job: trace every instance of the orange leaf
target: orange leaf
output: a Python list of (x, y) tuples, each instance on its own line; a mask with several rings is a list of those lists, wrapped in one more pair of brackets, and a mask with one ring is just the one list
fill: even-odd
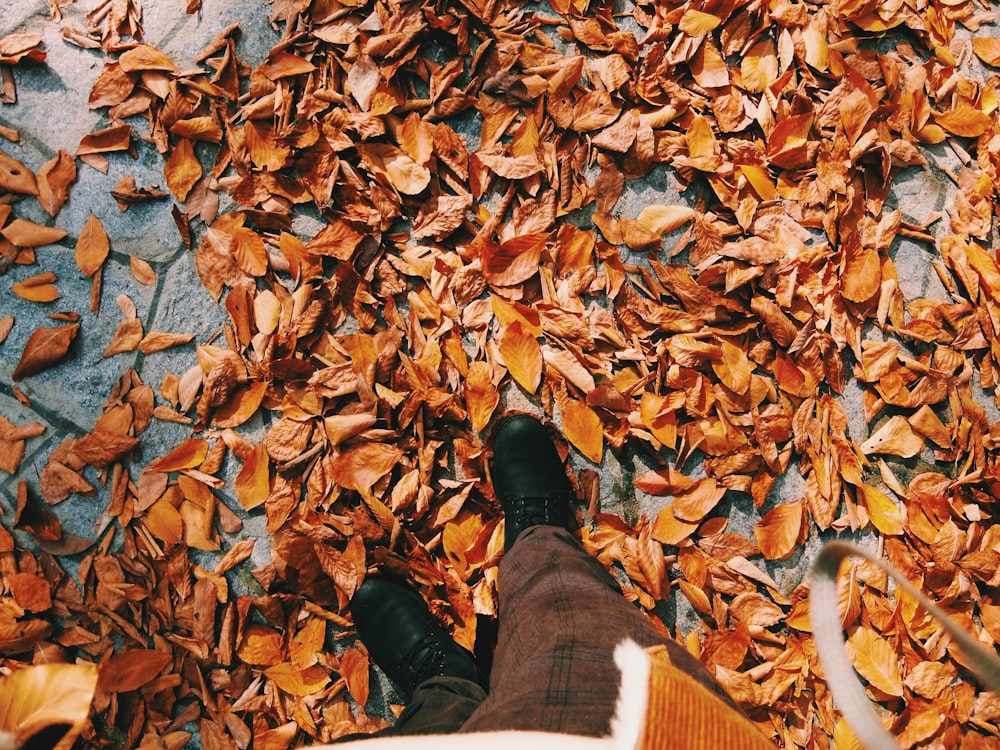
[(279, 663), (283, 658), (283, 637), (281, 633), (271, 627), (257, 623), (249, 623), (244, 629), (242, 639), (236, 653), (243, 662), (253, 665), (273, 665)]
[(142, 322), (137, 318), (126, 318), (119, 325), (111, 341), (103, 353), (104, 358), (117, 354), (134, 351), (139, 345), (143, 338)]
[(803, 500), (781, 503), (776, 506), (764, 516), (754, 529), (756, 540), (765, 558), (772, 560), (784, 560), (791, 556), (797, 545), (803, 530)]
[(152, 268), (149, 263), (132, 255), (130, 258), (130, 267), (135, 278), (140, 283), (146, 285), (155, 285), (157, 278), (156, 273)]
[(70, 345), (81, 328), (79, 322), (63, 326), (51, 328), (39, 328), (33, 332), (26, 343), (20, 359), (12, 375), (12, 379), (16, 381), (43, 371), (55, 365), (67, 354)]
[(326, 670), (319, 666), (313, 666), (306, 669), (300, 669), (289, 663), (284, 662), (264, 670), (264, 674), (276, 684), (278, 688), (291, 695), (305, 697), (318, 692), (329, 684), (330, 678)]
[(247, 456), (240, 471), (235, 480), (235, 486), (237, 498), (244, 509), (250, 510), (264, 503), (267, 499), (271, 491), (269, 473), (270, 460), (264, 444), (260, 444)]
[(76, 154), (81, 155), (106, 153), (127, 150), (131, 144), (132, 125), (118, 125), (87, 134), (82, 138)]
[(151, 463), (148, 468), (154, 471), (164, 472), (179, 471), (197, 467), (204, 461), (210, 447), (206, 440), (198, 438), (188, 438), (168, 454)]
[(76, 262), (85, 276), (91, 276), (100, 269), (109, 253), (110, 247), (108, 236), (101, 222), (94, 214), (90, 214), (80, 234), (76, 245), (75, 254)]
[(148, 70), (159, 71), (176, 71), (176, 67), (167, 55), (161, 51), (147, 44), (141, 44), (122, 53), (118, 60), (122, 70), (126, 72), (136, 72)]
[[(43, 745), (47, 743), (29, 740), (48, 728), (59, 729), (56, 733), (49, 735), (47, 746), (55, 750), (69, 750), (87, 720), (98, 681), (98, 670), (95, 665), (83, 662), (77, 664), (50, 663), (33, 665), (18, 669), (0, 678), (0, 735), (13, 738), (14, 747)], [(60, 738), (58, 743), (53, 744), (52, 736)]]
[(955, 135), (967, 137), (977, 137), (984, 134), (993, 124), (993, 118), (980, 110), (970, 106), (960, 106), (936, 116), (935, 119), (938, 125)]
[(906, 418), (899, 415), (895, 415), (865, 441), (860, 447), (864, 454), (881, 453), (895, 455), (905, 458), (910, 458), (924, 449), (924, 439), (912, 429)]
[(865, 627), (858, 627), (853, 634), (848, 637), (846, 646), (849, 657), (858, 673), (868, 681), (871, 686), (889, 695), (902, 697), (903, 689), (896, 654), (889, 642), (876, 634), (872, 629)]
[(30, 612), (45, 612), (52, 607), (52, 586), (46, 579), (29, 572), (17, 572), (3, 575), (14, 599), (21, 608)]
[(903, 534), (903, 525), (899, 510), (889, 497), (876, 488), (862, 483), (859, 487), (861, 495), (871, 521), (877, 530), (883, 534), (897, 536)]
[(491, 368), (487, 362), (478, 360), (470, 366), (465, 378), (464, 389), (465, 398), (469, 413), (470, 420), (475, 431), (480, 432), (487, 426), (499, 402), (499, 392), (492, 382), (491, 375)]
[(164, 169), (165, 176), (168, 187), (180, 201), (185, 201), (193, 185), (202, 177), (202, 168), (194, 152), (192, 142), (187, 139), (181, 138), (173, 148), (165, 164)]
[(292, 663), (301, 668), (309, 667), (317, 661), (317, 653), (323, 651), (326, 634), (326, 622), (319, 618), (313, 618), (308, 621), (296, 634), (289, 643), (289, 650)]
[(137, 347), (137, 349), (145, 354), (151, 354), (191, 342), (194, 338), (194, 334), (182, 334), (157, 331), (152, 331), (143, 336)]
[(11, 288), (13, 292), (23, 299), (34, 302), (47, 303), (59, 299), (61, 295), (53, 283), (58, 278), (51, 272), (44, 272), (13, 284)]
[(693, 522), (699, 521), (713, 509), (726, 493), (726, 487), (722, 486), (713, 477), (706, 477), (696, 481), (690, 489), (676, 494), (673, 506), (674, 515), (682, 521)]
[(53, 217), (57, 215), (67, 200), (70, 186), (77, 178), (77, 169), (73, 157), (61, 148), (56, 155), (38, 170), (38, 198), (43, 208)]
[(127, 435), (100, 429), (96, 429), (76, 442), (73, 446), (73, 454), (86, 463), (99, 468), (103, 468), (121, 459), (137, 447), (140, 442), (139, 438)]
[(369, 695), (369, 664), (368, 659), (360, 649), (354, 648), (349, 648), (340, 655), (340, 672), (347, 682), (349, 692), (351, 696), (359, 705), (364, 706), (367, 702)]
[(21, 218), (17, 218), (5, 227), (0, 232), (8, 241), (19, 247), (38, 247), (53, 244), (61, 240), (67, 235), (67, 231), (59, 228), (40, 225)]
[(562, 425), (566, 438), (586, 457), (595, 463), (600, 464), (603, 456), (603, 429), (601, 421), (596, 412), (584, 403), (568, 397), (561, 405), (562, 415)]
[(169, 653), (152, 649), (126, 649), (112, 657), (100, 665), (97, 689), (107, 692), (118, 693), (134, 691), (155, 679), (164, 668), (173, 661)]
[(525, 330), (520, 321), (514, 321), (504, 331), (499, 346), (499, 350), (505, 365), (514, 379), (529, 393), (535, 393), (541, 380), (543, 361), (540, 347), (535, 337)]
[(257, 411), (267, 390), (268, 383), (264, 381), (257, 381), (248, 386), (237, 389), (225, 404), (215, 411), (212, 422), (215, 426), (221, 428), (231, 428), (243, 424), (251, 418)]
[(235, 259), (240, 268), (252, 276), (261, 276), (266, 272), (268, 264), (268, 256), (262, 238), (251, 229), (241, 226), (234, 230), (232, 236), (232, 248)]
[(511, 286), (522, 283), (538, 273), (539, 261), (549, 236), (547, 233), (526, 235), (515, 237), (498, 246), (487, 241), (482, 244), (481, 254), (483, 266), (483, 274), (489, 283), (501, 286)]
[(695, 482), (682, 473), (674, 469), (665, 469), (661, 470), (651, 470), (646, 472), (633, 480), (633, 485), (638, 489), (653, 495), (661, 496), (672, 495), (688, 491), (694, 486)]
[(352, 448), (333, 459), (330, 464), (330, 475), (333, 481), (345, 488), (356, 490), (369, 490), (381, 477), (390, 472), (403, 455), (401, 449), (382, 443), (365, 443)]
[(658, 541), (671, 546), (677, 546), (691, 535), (698, 528), (698, 523), (691, 523), (679, 520), (674, 514), (672, 505), (667, 505), (660, 510), (654, 523), (651, 533), (652, 537)]
[(1000, 39), (990, 36), (975, 36), (972, 40), (972, 46), (974, 54), (982, 60), (985, 64), (996, 67), (1000, 66)]
[(177, 510), (167, 499), (163, 498), (155, 502), (147, 511), (144, 517), (144, 523), (151, 533), (168, 544), (175, 544), (183, 538), (184, 527), (182, 518)]

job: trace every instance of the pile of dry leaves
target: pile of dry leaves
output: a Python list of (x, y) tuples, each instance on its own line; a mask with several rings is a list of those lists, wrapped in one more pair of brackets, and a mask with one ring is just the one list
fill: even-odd
[[(639, 454), (653, 469), (636, 478), (636, 488), (668, 499), (656, 518), (630, 523), (599, 511), (596, 471), (581, 472), (581, 536), (587, 549), (627, 578), (625, 594), (649, 611), (662, 598), (684, 596), (703, 617), (703, 631), (680, 635), (767, 735), (784, 747), (851, 747), (850, 733), (834, 713), (809, 632), (804, 589), (782, 592), (760, 562), (790, 558), (812, 534), (870, 529), (888, 558), (989, 644), (1000, 638), (1000, 528), (992, 524), (1000, 430), (976, 401), (1000, 379), (1000, 264), (990, 248), (1000, 166), (997, 78), (984, 82), (969, 70), (1000, 65), (1000, 40), (956, 33), (995, 20), (970, 0), (902, 0), (641, 2), (619, 15), (612, 3), (554, 0), (548, 12), (511, 0), (273, 0), (273, 18), (283, 35), (266, 60), (252, 70), (237, 57), (238, 26), (227, 28), (188, 68), (143, 41), (138, 1), (101, 4), (86, 29), (64, 28), (66, 42), (105, 50), (106, 60), (89, 98), (110, 123), (35, 172), (1, 154), (0, 191), (36, 198), (56, 217), (82, 162), (98, 169), (145, 137), (162, 153), (174, 218), (206, 288), (230, 313), (224, 341), (200, 344), (191, 368), (151, 388), (130, 371), (116, 385), (94, 431), (54, 451), (36, 488), (21, 484), (13, 527), (33, 534), (44, 553), (34, 555), (0, 531), (0, 649), (14, 660), (90, 659), (102, 664), (88, 743), (161, 748), (183, 747), (193, 722), (205, 747), (280, 748), (384, 725), (363, 712), (369, 695), (367, 654), (337, 641), (351, 630), (345, 605), (372, 566), (409, 576), (461, 644), (474, 644), (478, 615), (493, 615), (502, 525), (484, 473), (484, 438), (507, 389), (520, 389), (560, 422), (569, 443), (596, 465), (607, 450)], [(861, 564), (847, 573), (841, 608), (852, 659), (904, 747), (1000, 748), (1000, 697), (977, 691), (947, 639), (911, 600), (892, 597), (884, 577)], [(928, 228), (943, 216), (908, 218), (886, 204), (896, 174), (927, 163), (924, 145), (946, 143), (961, 161), (948, 234), (936, 242)], [(263, 594), (234, 596), (228, 577), (250, 556), (253, 540), (231, 545), (212, 570), (193, 563), (190, 549), (215, 551), (242, 523), (221, 495), (266, 518), (273, 559), (251, 573)], [(94, 490), (94, 481), (111, 487), (104, 528), (96, 543), (67, 537), (43, 505)], [(904, 299), (892, 254), (900, 236), (925, 243), (951, 300)], [(68, 232), (18, 219), (16, 206), (0, 205), (0, 263), (33, 263), (33, 247), (62, 240)], [(615, 208), (626, 184), (665, 166), (695, 206), (649, 205), (632, 217)], [(27, 377), (61, 362), (81, 324), (67, 318), (32, 335), (13, 377)], [(155, 351), (191, 340), (182, 334), (143, 331), (131, 300), (119, 298), (124, 320), (107, 352)], [(128, 460), (154, 418), (191, 423), (192, 438), (145, 467)], [(78, 230), (77, 259), (98, 303), (108, 236), (95, 218)], [(0, 468), (13, 472), (39, 427), (0, 420)], [(852, 377), (862, 389), (871, 435), (858, 445), (837, 396)], [(752, 540), (727, 530), (726, 497), (749, 497), (763, 513)], [(25, 34), (0, 39), (5, 97), (12, 64), (43, 55)], [(771, 488), (787, 470), (806, 478), (801, 500), (774, 505)], [(41, 272), (13, 290), (34, 303), (54, 299), (53, 273)], [(125, 179), (112, 194), (122, 207), (166, 196)], [(274, 415), (264, 440), (254, 444), (237, 429), (261, 410)], [(325, 228), (310, 238), (291, 231), (296, 211), (322, 217)], [(63, 570), (58, 555), (84, 552), (77, 581)], [(136, 262), (136, 278), (155, 282), (151, 268)], [(239, 468), (232, 484), (220, 477), (233, 458)], [(923, 455), (926, 472), (899, 461)], [(0, 317), (0, 342), (15, 322)]]

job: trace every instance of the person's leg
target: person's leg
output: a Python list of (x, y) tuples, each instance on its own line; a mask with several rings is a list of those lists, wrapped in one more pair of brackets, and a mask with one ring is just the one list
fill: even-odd
[(393, 726), (381, 731), (379, 735), (396, 735), (446, 733), (457, 731), (487, 696), (479, 681), (479, 675), (473, 655), (456, 644), (431, 615), (424, 601), (415, 590), (390, 579), (371, 577), (364, 582), (352, 599), (351, 612), (360, 637), (373, 660), (397, 687), (406, 700), (406, 707)]
[(486, 693), (480, 685), (470, 680), (454, 677), (436, 677), (423, 682), (415, 691), (393, 726), (379, 733), (383, 735), (442, 734), (456, 732), (461, 728), (486, 697)]
[(644, 615), (624, 598), (618, 586), (597, 560), (587, 554), (568, 531), (552, 526), (534, 526), (523, 533), (501, 563), (498, 582), (500, 634), (493, 666), (490, 695), (463, 726), (462, 731), (509, 729), (552, 731), (595, 736), (608, 734), (621, 680), (613, 659), (614, 647), (627, 637), (644, 647), (665, 644), (673, 664), (733, 705), (732, 700), (693, 656), (660, 633)]
[(644, 647), (665, 644), (674, 665), (724, 698), (727, 705), (735, 705), (695, 658), (660, 633), (638, 609), (625, 600), (618, 586), (597, 560), (587, 554), (566, 528), (573, 491), (549, 432), (535, 419), (523, 414), (502, 419), (495, 433), (491, 466), (492, 484), (505, 513), (507, 550), (499, 569), (499, 636), (492, 669), (490, 694), (464, 725), (462, 731), (513, 729), (552, 731), (595, 736), (608, 733), (621, 680), (612, 655), (616, 646), (627, 637)]

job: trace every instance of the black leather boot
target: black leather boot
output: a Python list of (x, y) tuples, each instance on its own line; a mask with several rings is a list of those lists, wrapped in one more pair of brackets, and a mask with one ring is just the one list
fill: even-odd
[(550, 525), (566, 528), (569, 521), (569, 504), (574, 493), (557, 450), (545, 426), (535, 417), (523, 413), (502, 418), (494, 433), (490, 470), (493, 488), (505, 514), (505, 549), (509, 550), (521, 532), (534, 525)]
[(424, 601), (416, 591), (400, 583), (386, 578), (368, 577), (351, 599), (350, 609), (361, 640), (376, 663), (408, 700), (418, 685), (434, 676), (452, 676), (479, 682), (479, 674), (473, 655), (454, 641), (443, 629), (430, 613)]

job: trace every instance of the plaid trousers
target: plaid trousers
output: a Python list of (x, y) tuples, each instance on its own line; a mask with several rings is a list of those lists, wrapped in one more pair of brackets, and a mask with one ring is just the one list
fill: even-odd
[(588, 555), (568, 531), (553, 526), (536, 526), (524, 531), (501, 561), (498, 575), (499, 633), (488, 694), (476, 683), (456, 678), (433, 678), (420, 685), (393, 728), (384, 733), (400, 735), (505, 730), (529, 730), (595, 736), (608, 734), (621, 680), (612, 655), (617, 644), (628, 637), (643, 647), (665, 645), (672, 663), (739, 712), (732, 700), (693, 655), (661, 634), (643, 614), (623, 597), (618, 585), (597, 560)]

